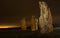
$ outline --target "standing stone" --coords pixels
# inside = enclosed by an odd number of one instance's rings
[[[39,24],[41,29],[40,30],[41,33],[46,33],[54,31],[53,30],[52,22],[52,18],[51,13],[49,8],[48,10],[48,7],[46,3],[44,2],[39,2],[40,7],[40,11]]]

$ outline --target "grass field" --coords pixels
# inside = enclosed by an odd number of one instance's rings
[[[60,38],[60,29],[55,29],[54,32],[46,34],[42,34],[38,31],[33,32],[29,30],[25,31],[23,31],[19,28],[7,28],[9,29],[6,28],[4,29],[0,29],[0,37],[4,38],[2,37],[9,38]]]

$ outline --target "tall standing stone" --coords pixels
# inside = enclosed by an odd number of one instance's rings
[[[53,31],[52,18],[50,10],[45,2],[39,2],[40,10],[40,12],[39,23],[41,29],[40,30],[41,33],[45,33],[52,32]]]

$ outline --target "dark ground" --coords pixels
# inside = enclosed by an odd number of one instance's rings
[[[60,29],[54,29],[54,32],[46,34],[42,34],[38,31],[33,32],[31,31],[23,31],[19,28],[12,28],[8,29],[0,29],[0,37],[4,38],[2,37],[7,38],[60,38]]]

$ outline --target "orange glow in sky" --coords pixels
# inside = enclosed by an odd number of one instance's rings
[[[18,27],[20,26],[14,25],[0,25],[0,28],[13,28]]]

